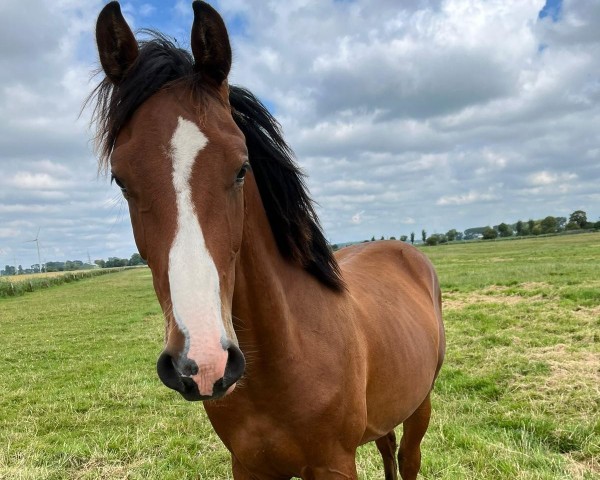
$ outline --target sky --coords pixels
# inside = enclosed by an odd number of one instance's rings
[[[211,3],[226,18],[235,59],[229,82],[247,87],[266,103],[281,123],[284,133],[305,173],[327,238],[334,243],[393,236],[437,232],[569,214],[580,208],[592,222],[600,218],[600,2],[595,0],[473,0],[216,0]],[[95,19],[105,2],[95,0],[0,0],[0,266],[38,263],[35,239],[38,234],[42,262],[127,257],[136,251],[126,206],[116,185],[98,173],[89,108],[81,110],[85,99],[100,79],[94,39]],[[192,18],[191,1],[122,1],[121,5],[131,28],[154,27],[175,38],[187,49]]]

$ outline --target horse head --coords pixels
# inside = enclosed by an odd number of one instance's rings
[[[153,49],[151,44],[138,43],[123,16],[117,2],[111,2],[103,9],[97,21],[96,36],[101,65],[106,75],[104,82],[104,153],[114,181],[119,185],[128,204],[135,240],[141,256],[146,259],[152,272],[153,284],[164,314],[166,324],[165,347],[157,362],[158,375],[165,385],[179,392],[188,400],[204,400],[218,398],[230,392],[245,370],[245,359],[239,347],[232,321],[232,305],[236,261],[241,247],[244,217],[243,181],[250,168],[244,135],[232,119],[227,78],[231,64],[231,51],[227,30],[219,14],[205,2],[195,1],[191,41],[193,61],[162,63],[164,53]],[[188,63],[193,66],[190,72],[172,72],[180,63],[183,70]],[[184,56],[189,54],[177,49],[170,54]]]

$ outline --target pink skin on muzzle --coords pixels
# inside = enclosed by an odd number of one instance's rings
[[[190,337],[190,348],[188,352],[187,357],[195,362],[198,367],[198,373],[191,377],[197,385],[201,395],[205,396],[209,396],[213,394],[213,387],[215,383],[223,378],[228,358],[228,352],[223,349],[220,340],[220,335],[212,335],[203,336],[196,335]]]

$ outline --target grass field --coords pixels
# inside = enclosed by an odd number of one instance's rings
[[[448,345],[447,359],[434,393],[432,422],[423,446],[422,479],[600,479],[600,233],[509,242],[458,244],[423,249],[436,264],[443,289]],[[93,278],[11,298],[0,298],[0,330],[4,344],[0,354],[2,377],[0,384],[0,479],[230,479],[229,457],[209,425],[200,404],[188,403],[160,384],[155,372],[155,361],[162,347],[163,323],[152,287],[148,268]],[[359,449],[360,479],[382,479],[381,459],[373,445]]]

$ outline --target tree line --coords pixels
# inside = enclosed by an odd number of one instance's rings
[[[568,231],[587,230],[600,230],[600,221],[592,222],[588,221],[586,212],[582,210],[575,210],[568,218],[550,216],[537,220],[530,219],[526,221],[520,220],[513,224],[502,223],[498,225],[470,228],[463,232],[453,229],[445,233],[435,233],[429,236],[424,228],[421,232],[420,242],[431,246],[450,242],[480,239],[487,240],[517,236],[535,236],[545,234],[554,234]],[[413,244],[416,240],[415,232],[411,232],[410,235],[400,235],[399,240]],[[333,244],[332,249],[337,250],[340,246]],[[375,235],[369,241],[376,241]],[[397,240],[392,235],[389,240]],[[386,240],[383,236],[378,240]]]
[[[133,253],[129,259],[125,258],[111,257],[106,260],[102,259],[96,260],[92,264],[78,260],[68,260],[64,262],[58,261],[53,261],[47,262],[41,265],[37,264],[30,265],[30,268],[23,268],[21,264],[17,266],[5,265],[4,269],[0,271],[0,275],[5,276],[9,276],[38,273],[86,270],[97,268],[109,268],[131,266],[145,265],[146,261],[141,257],[139,253]]]
[[[445,234],[434,234],[429,237],[423,229],[422,236],[423,242],[429,245],[435,245],[449,241],[478,239],[487,240],[492,240],[498,238],[505,238],[517,236],[521,237],[526,236],[534,236],[546,234],[555,234],[569,231],[586,230],[600,230],[600,220],[594,223],[588,221],[586,212],[582,210],[576,210],[567,218],[550,216],[536,220],[530,219],[526,221],[520,220],[513,224],[508,224],[504,222],[498,225],[473,228],[468,229],[461,233],[453,229]]]
[[[146,260],[143,259],[140,254],[136,252],[128,259],[124,259],[116,257],[109,257],[106,261],[102,259],[93,261],[97,266],[101,268],[109,268],[131,266],[138,266],[147,264]]]

